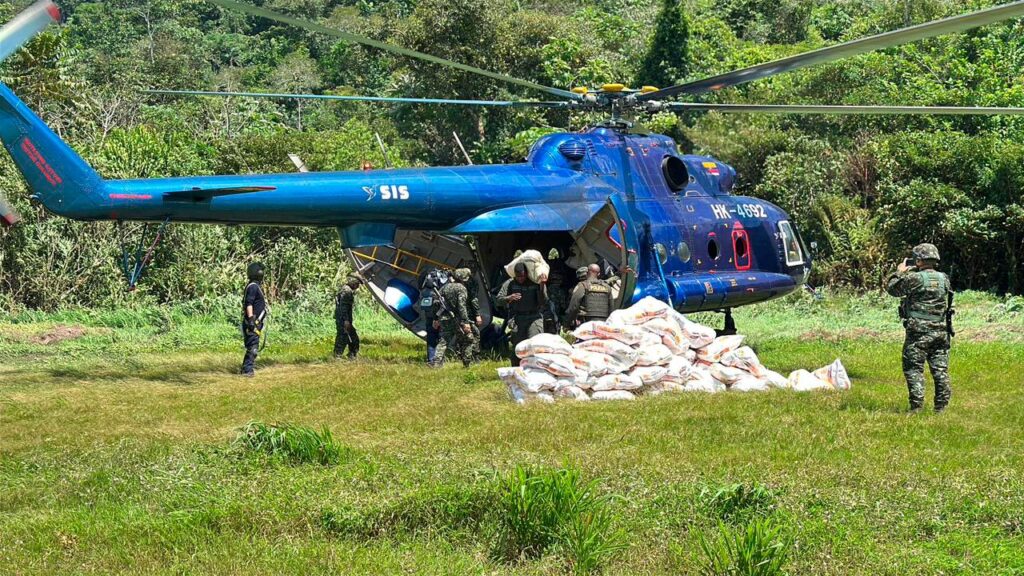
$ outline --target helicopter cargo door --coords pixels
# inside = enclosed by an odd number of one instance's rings
[[[583,265],[604,259],[613,264],[622,281],[618,306],[623,307],[631,305],[636,283],[637,252],[638,240],[626,202],[618,195],[612,195],[604,207],[595,214],[575,235],[575,240],[581,260],[577,265]]]
[[[405,327],[422,338],[426,335],[426,327],[421,304],[424,296],[419,292],[423,279],[430,270],[438,268],[451,270],[475,261],[473,250],[461,237],[427,232],[398,230],[392,244],[346,250],[354,269],[359,271],[366,281],[369,292],[393,317]],[[491,311],[482,279],[478,274],[477,281],[482,316],[486,325],[490,321]]]

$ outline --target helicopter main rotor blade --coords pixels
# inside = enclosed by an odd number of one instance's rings
[[[909,27],[847,42],[690,82],[636,96],[637,101],[659,100],[683,94],[698,94],[710,92],[806,67],[830,62],[873,51],[940,35],[959,32],[1024,15],[1024,0],[1012,3]]]
[[[149,94],[192,96],[246,97],[257,98],[328,100],[335,101],[357,101],[422,104],[441,104],[471,106],[504,107],[514,108],[518,107],[563,108],[569,107],[571,103],[564,101],[510,101],[488,100],[441,99],[425,98],[391,97],[301,94],[202,91],[173,90],[144,90],[141,92]]]
[[[872,106],[850,105],[768,105],[671,102],[664,104],[661,109],[676,111],[717,111],[729,113],[766,113],[789,114],[826,114],[849,115],[896,115],[901,114],[924,115],[1024,115],[1024,108],[1008,107],[964,107],[942,106]]]
[[[389,44],[367,37],[332,28],[316,23],[295,18],[263,8],[232,0],[207,0],[224,8],[229,9],[295,26],[348,41],[362,44],[397,54],[477,74],[505,82],[542,91],[554,95],[572,100],[584,99],[581,95],[565,90],[547,86],[444,59],[439,57]]]

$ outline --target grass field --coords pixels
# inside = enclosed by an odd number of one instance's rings
[[[1024,574],[1024,311],[1021,302],[968,293],[960,298],[960,332],[952,352],[953,402],[945,414],[908,415],[899,357],[901,332],[891,302],[878,297],[811,299],[805,296],[741,311],[736,320],[767,366],[780,371],[817,367],[842,357],[855,384],[849,393],[676,395],[622,402],[514,406],[493,373],[498,362],[432,371],[421,365],[421,345],[367,306],[359,308],[366,358],[353,363],[327,361],[332,329],[328,315],[302,306],[279,307],[257,379],[236,377],[242,348],[225,306],[205,304],[162,310],[20,314],[0,318],[0,573],[285,574],[560,574],[568,569],[557,554],[511,563],[493,555],[494,525],[488,491],[518,465],[575,468],[604,495],[625,548],[603,565],[608,574],[700,574],[708,565],[699,540],[717,535],[720,522],[740,528],[753,517],[767,517],[793,541],[785,570],[793,574]],[[305,464],[239,449],[237,431],[253,420],[328,429],[341,448],[332,464]],[[711,494],[738,483],[760,496],[727,510]]]

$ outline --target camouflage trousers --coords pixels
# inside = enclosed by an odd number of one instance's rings
[[[519,366],[520,360],[515,353],[515,347],[518,343],[538,335],[544,333],[544,321],[542,315],[534,315],[516,316],[512,318],[511,349],[511,364],[514,366]]]
[[[435,351],[434,364],[438,366],[442,365],[448,356],[452,355],[462,360],[464,366],[468,366],[472,363],[474,354],[479,345],[478,331],[471,330],[470,334],[466,334],[454,319],[441,321],[440,337]]]
[[[922,331],[908,330],[903,348],[902,359],[903,370],[907,382],[911,409],[921,408],[924,403],[924,394],[925,386],[924,365],[927,360],[932,374],[935,386],[934,406],[938,410],[945,408],[951,397],[950,377],[948,373],[949,363],[949,342],[946,332],[934,330]]]

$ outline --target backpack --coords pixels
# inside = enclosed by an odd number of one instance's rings
[[[434,317],[440,317],[445,308],[443,300],[440,296],[440,291],[442,287],[452,281],[451,271],[435,268],[426,275],[421,285],[421,291],[422,297],[420,301],[421,310],[425,313],[432,311]]]

